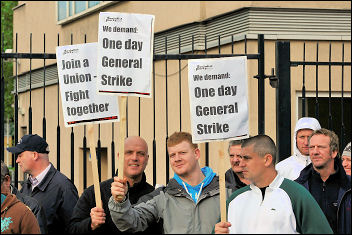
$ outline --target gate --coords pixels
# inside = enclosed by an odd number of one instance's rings
[[[279,161],[283,160],[289,155],[285,153],[285,149],[290,149],[291,143],[291,80],[292,68],[301,66],[302,70],[302,92],[301,107],[302,117],[310,116],[316,118],[320,123],[322,127],[332,130],[338,135],[340,143],[340,153],[349,141],[350,143],[352,134],[351,129],[351,100],[344,96],[344,86],[347,81],[351,87],[351,75],[350,71],[345,78],[345,67],[351,67],[351,62],[345,62],[345,44],[342,42],[341,51],[342,56],[340,61],[332,61],[332,50],[331,41],[329,44],[329,52],[328,61],[319,61],[319,43],[316,43],[316,50],[315,61],[306,61],[306,43],[303,44],[303,61],[291,61],[291,53],[290,42],[276,42],[276,68],[278,83],[276,90],[276,102],[277,130],[276,136],[279,155]],[[318,91],[320,82],[319,77],[319,69],[328,66],[328,107],[322,108],[319,101],[320,95]],[[341,72],[334,73],[334,78],[340,78],[341,85],[340,101],[340,113],[333,113],[332,90],[332,68],[336,67],[341,68]],[[306,86],[311,83],[315,83],[314,111],[307,112],[307,107]],[[306,69],[310,67],[315,68],[315,79],[310,79],[306,74]],[[327,117],[322,117],[323,112],[327,113]],[[350,97],[351,99],[351,92],[349,92]]]

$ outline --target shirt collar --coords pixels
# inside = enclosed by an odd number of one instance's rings
[[[268,185],[268,188],[273,189],[279,188],[281,185],[284,179],[284,177],[283,177],[279,174],[277,174],[273,181]],[[261,192],[259,188],[255,185],[252,183],[251,182],[250,187],[253,190],[257,190],[255,191]]]
[[[31,176],[29,176],[29,179],[32,185],[32,190],[41,183],[44,178],[50,169],[51,165],[50,163],[47,168],[41,172],[38,176],[34,178]]]

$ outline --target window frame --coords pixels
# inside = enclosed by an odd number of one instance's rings
[[[65,1],[66,3],[66,18],[65,18],[61,20],[58,19],[59,15],[58,14],[59,7],[58,6],[58,1],[56,1],[56,19],[57,25],[62,25],[67,24],[78,19],[83,17],[87,15],[102,9],[103,8],[110,6],[119,2],[120,1],[101,1],[96,5],[89,8],[88,9],[89,4],[87,3],[90,1],[85,1],[86,3],[86,9],[78,13],[75,13],[75,1],[72,1],[72,14],[70,17],[70,13],[69,2],[71,1]]]

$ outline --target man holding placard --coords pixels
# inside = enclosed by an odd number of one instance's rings
[[[120,232],[112,221],[108,207],[108,201],[111,196],[111,190],[110,190],[113,179],[110,179],[100,183],[102,203],[103,208],[97,208],[95,202],[94,187],[91,186],[85,190],[79,199],[75,207],[70,221],[69,232],[72,233],[86,233],[94,231],[101,233]],[[139,198],[148,193],[154,191],[154,187],[146,182],[146,177],[144,171],[147,165],[149,157],[147,143],[141,137],[135,136],[125,138],[124,172],[124,176],[127,180],[129,184],[129,192],[131,203],[135,204]],[[156,227],[152,226],[153,231],[149,232],[155,232]]]
[[[250,180],[251,184],[235,191],[230,197],[227,202],[227,222],[223,221],[215,225],[215,233],[249,234],[253,233],[272,234],[276,233],[281,234],[286,234],[301,233],[305,234],[316,233],[333,233],[325,216],[313,197],[304,187],[295,182],[282,177],[275,169],[276,155],[277,150],[274,142],[268,135],[258,135],[245,140],[241,146],[241,161],[240,166],[244,169],[243,173],[246,179]]]
[[[191,134],[184,132],[177,132],[168,137],[167,146],[170,160],[170,164],[175,174],[174,178],[170,180],[166,187],[162,187],[147,195],[149,200],[132,207],[129,199],[130,197],[127,191],[126,181],[115,178],[111,188],[112,196],[109,201],[109,208],[112,219],[118,228],[122,231],[132,232],[143,231],[153,222],[163,219],[163,227],[165,233],[177,233],[181,234],[194,233],[210,233],[220,215],[219,202],[219,187],[218,178],[210,167],[200,168],[199,163],[200,153],[197,144],[193,144]]]

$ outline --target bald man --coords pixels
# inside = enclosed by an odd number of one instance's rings
[[[112,178],[100,183],[102,203],[103,208],[97,208],[95,204],[94,185],[91,186],[85,190],[79,199],[75,207],[70,221],[69,230],[70,233],[89,233],[93,231],[100,233],[115,232],[120,233],[120,232],[112,221],[108,207],[108,202],[111,195],[111,183],[113,182],[113,178]],[[140,137],[136,136],[125,138],[124,151],[124,176],[127,180],[129,184],[129,196],[132,204],[135,204],[141,196],[154,191],[154,187],[146,182],[146,177],[144,171],[147,165],[149,157],[148,152],[148,147],[146,141]]]

